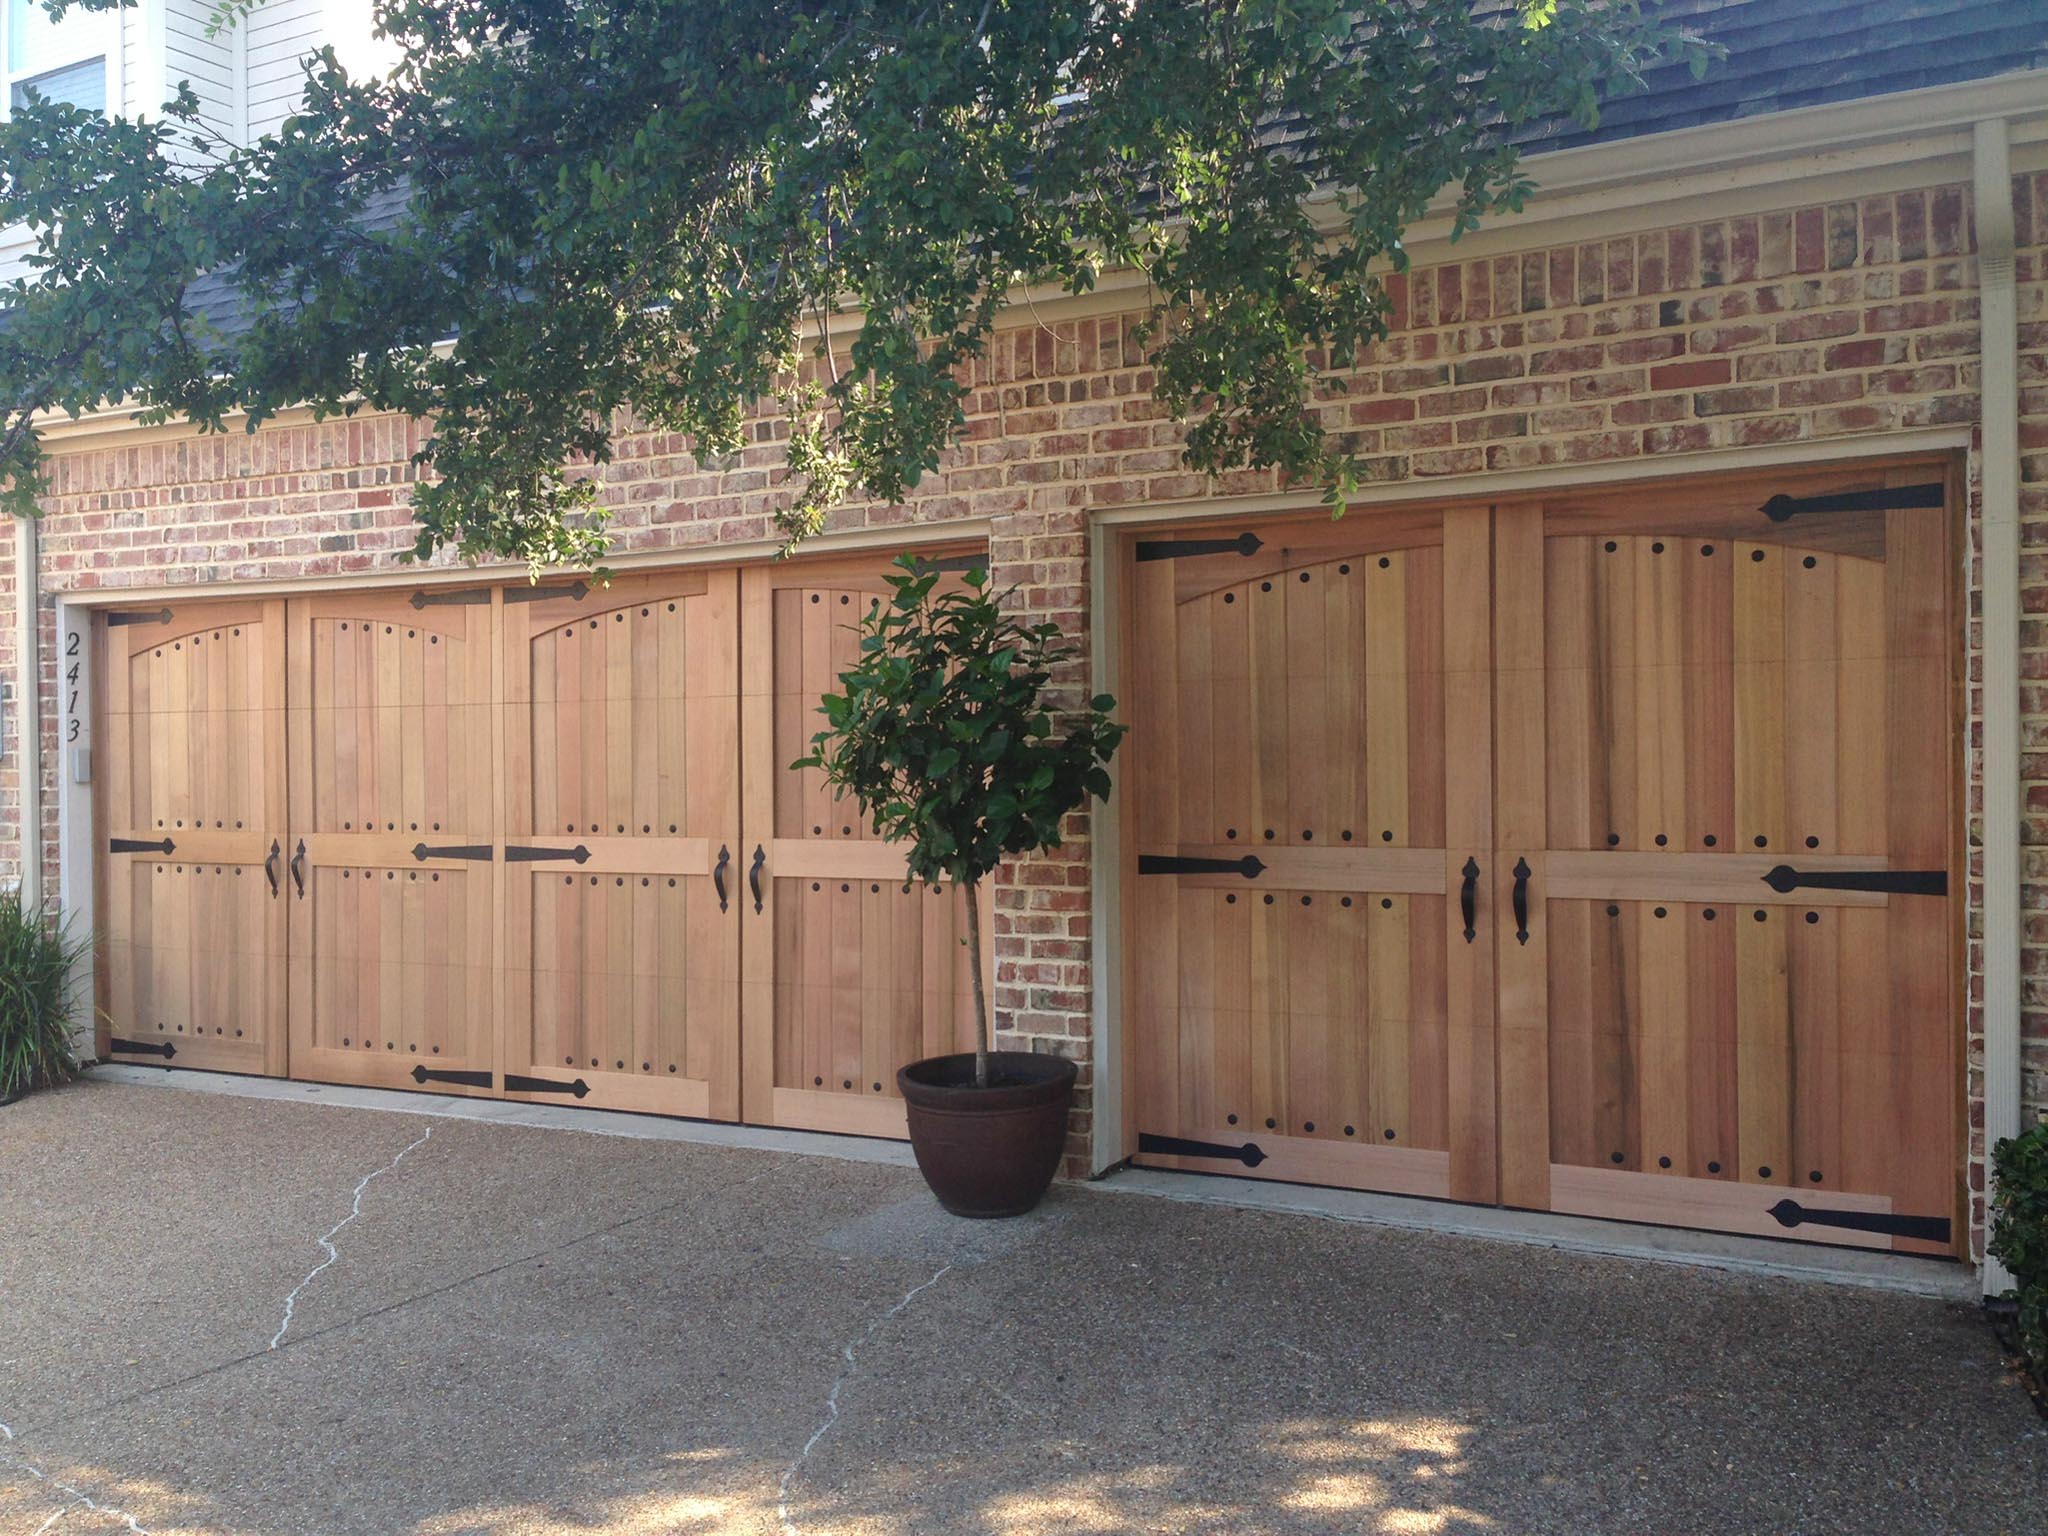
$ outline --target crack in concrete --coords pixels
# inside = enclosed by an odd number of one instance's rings
[[[135,1516],[120,1508],[102,1503],[74,1485],[58,1480],[39,1465],[5,1447],[15,1440],[14,1431],[4,1423],[0,1423],[0,1458],[18,1466],[30,1476],[66,1497],[67,1501],[43,1521],[33,1536],[43,1536],[73,1511],[82,1507],[122,1522],[134,1536],[149,1536],[149,1532],[140,1524]]]
[[[913,1287],[893,1305],[873,1319],[862,1333],[847,1342],[841,1349],[843,1364],[828,1393],[825,1416],[781,1478],[779,1489],[778,1516],[785,1536],[800,1536],[789,1514],[789,1495],[794,1482],[818,1445],[835,1425],[840,1415],[839,1402],[842,1391],[855,1374],[857,1350],[867,1343],[882,1326],[902,1313],[916,1297],[939,1283],[955,1266],[949,1261],[921,1283]]]
[[[266,1348],[276,1350],[284,1339],[294,1320],[296,1300],[325,1269],[338,1262],[339,1252],[332,1239],[361,1216],[363,1197],[369,1185],[379,1177],[396,1169],[407,1156],[431,1138],[433,1130],[430,1125],[425,1133],[400,1151],[389,1163],[365,1175],[355,1186],[350,1213],[316,1240],[327,1255],[285,1297],[282,1321]]]
[[[693,1194],[585,1231],[550,1246],[524,1251],[513,1257],[403,1296],[301,1335],[302,1344],[404,1311],[419,1303],[447,1295],[475,1283],[563,1253],[595,1239],[615,1234],[635,1225],[703,1204],[700,1196]],[[40,1431],[68,1428],[94,1416],[130,1406],[222,1374],[267,1357],[268,1349],[254,1349],[149,1387],[105,1399],[35,1426]],[[778,1170],[770,1165],[730,1187],[734,1190],[744,1189]]]

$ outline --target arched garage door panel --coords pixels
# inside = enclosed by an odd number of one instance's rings
[[[1247,554],[1184,554],[1174,541],[1139,542],[1132,571],[1137,653],[1147,658],[1133,697],[1135,727],[1122,790],[1137,832],[1131,903],[1140,1151],[1174,1166],[1209,1167],[1200,1146],[1232,1147],[1260,1175],[1480,1200],[1493,1195],[1490,946],[1466,935],[1464,848],[1485,841],[1489,726],[1484,606],[1473,629],[1452,631],[1446,617],[1489,578],[1485,513],[1433,513],[1291,531]]]
[[[1249,540],[1143,535],[1129,549],[1133,732],[1124,772],[1134,1147],[1141,1160],[1175,1166],[1920,1251],[1950,1252],[1957,1206],[1953,619],[1945,484],[1939,470],[1910,467],[1673,486],[1448,512],[1355,512],[1337,524],[1275,525]],[[1468,872],[1475,943],[1463,943]]]
[[[504,1031],[504,1089],[519,1096],[726,1119],[738,1117],[738,767],[736,575],[719,571],[622,578],[602,589],[510,590],[504,609],[507,962]]]
[[[905,1111],[894,1080],[897,1066],[920,1057],[973,1048],[973,1012],[963,901],[955,887],[908,884],[902,850],[876,838],[852,801],[838,799],[817,770],[795,768],[824,722],[817,701],[859,657],[858,621],[873,605],[891,600],[884,562],[865,560],[757,567],[743,572],[743,731],[750,748],[744,766],[747,865],[744,922],[745,1115],[749,1121],[851,1133],[903,1136]],[[984,923],[994,904],[984,897]]]
[[[488,1091],[494,1044],[495,901],[490,851],[496,816],[491,756],[493,717],[490,594],[478,590],[459,602],[416,603],[397,593],[338,594],[292,600],[287,642],[293,815],[289,843],[291,934],[291,1073],[300,1078],[467,1093]]]
[[[283,603],[274,601],[153,608],[108,615],[99,631],[101,782],[100,985],[104,1011],[97,1048],[110,1059],[151,1060],[244,1073],[279,1073],[284,1066],[285,906],[279,890],[286,828]]]
[[[1499,861],[1527,860],[1529,941],[1502,944],[1503,1196],[1515,1204],[1664,1220],[1939,1252],[1955,1200],[1951,865],[1953,752],[1948,541],[1938,479],[1922,469],[1876,478],[1906,503],[1803,512],[1774,525],[1754,492],[1673,517],[1655,501],[1502,509],[1495,526],[1500,598]]]

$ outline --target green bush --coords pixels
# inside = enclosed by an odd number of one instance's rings
[[[53,913],[25,910],[17,893],[0,894],[0,1103],[31,1089],[70,1080],[80,1069],[71,1045],[72,1011],[81,962],[91,939],[70,937]]]
[[[2017,1137],[2001,1140],[1994,1149],[1995,1191],[1989,1249],[2015,1277],[2019,1344],[2036,1374],[2048,1380],[2048,1122]]]

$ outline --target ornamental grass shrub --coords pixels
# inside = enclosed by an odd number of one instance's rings
[[[53,911],[26,909],[17,893],[0,894],[0,1104],[33,1089],[70,1080],[81,1070],[72,1043],[73,1008],[82,973],[81,962],[90,945],[89,937],[71,935]]]

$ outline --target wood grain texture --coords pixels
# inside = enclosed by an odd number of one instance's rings
[[[584,593],[499,605],[504,831],[497,844],[506,948],[499,1054],[502,1072],[554,1082],[583,1082],[582,1104],[733,1120],[740,1109],[740,768],[739,576],[729,569],[635,576]],[[583,856],[518,861],[503,857],[508,843]],[[727,899],[722,911],[714,884],[722,849]]]
[[[1826,874],[1955,871],[1955,624],[1949,518],[1939,510],[1765,517],[1767,499],[1928,481],[1926,465],[1871,465],[1427,509],[1333,525],[1263,524],[1259,553],[1126,566],[1134,732],[1125,780],[1138,784],[1123,857],[1259,858],[1256,879],[1233,870],[1131,877],[1127,993],[1138,1129],[1297,1141],[1330,1148],[1260,1173],[1377,1188],[1354,1129],[1371,1123],[1399,1147],[1444,1148],[1445,1191],[1455,1197],[1780,1234],[1763,1210],[1792,1189],[1840,1209],[1952,1215],[1956,1202],[1956,897],[1767,885],[1776,866]],[[1476,945],[1463,944],[1457,900],[1465,857],[1477,859]],[[1517,860],[1526,861],[1527,938],[1513,920]],[[1367,906],[1361,941],[1345,923],[1344,897]]]
[[[286,918],[283,900],[270,889],[265,860],[286,832],[284,604],[274,601],[174,605],[166,622],[96,627],[101,686],[99,887],[101,891],[99,1050],[114,1060],[113,1038],[172,1047],[179,1066],[281,1075],[287,1064]],[[152,843],[169,838],[172,853],[112,852],[113,841]]]
[[[497,916],[492,860],[414,859],[415,846],[490,845],[496,831],[492,743],[494,607],[490,603],[414,608],[401,594],[328,594],[286,604],[291,815],[286,850],[298,873],[289,880],[291,1073],[299,1079],[486,1095],[488,1087],[449,1082],[414,1083],[413,1070],[489,1072],[495,1057]]]
[[[1120,761],[1122,782],[1144,787],[1126,802],[1132,1134],[1256,1137],[1281,1149],[1252,1175],[1441,1194],[1450,1190],[1454,1095],[1449,935],[1456,894],[1447,887],[1447,572],[1440,517],[1431,512],[1340,528],[1294,523],[1272,531],[1259,555],[1127,562],[1128,655],[1145,659],[1121,689],[1133,730]],[[1255,857],[1258,873],[1138,873],[1141,856],[1235,861]],[[1466,699],[1484,701],[1487,673],[1467,649]],[[1474,528],[1482,542],[1466,578],[1486,582],[1483,522]],[[1478,1089],[1491,1122],[1491,1082]]]
[[[1549,1168],[1598,1172],[1557,1195],[1552,1206],[1752,1230],[1752,1208],[1684,1191],[1690,1180],[1867,1199],[1910,1214],[1947,1215],[1953,1208],[1952,899],[1847,890],[1772,890],[1762,878],[1778,864],[1818,873],[1948,869],[1955,742],[1944,730],[1898,731],[1896,721],[1951,719],[1952,643],[1945,515],[1917,510],[1769,524],[1751,483],[1688,487],[1671,508],[1613,498],[1545,503],[1541,586],[1500,577],[1499,634],[1520,637],[1498,662],[1501,693],[1526,668],[1531,604],[1541,602],[1546,681],[1540,692],[1550,847],[1535,859],[1546,935],[1503,947],[1502,1119],[1547,1092]],[[1544,965],[1548,1053],[1507,1048],[1511,967]],[[1502,707],[1501,816],[1511,814],[1509,729],[1528,730],[1520,704]],[[1615,1194],[1632,1178],[1674,1186],[1666,1216],[1654,1192]],[[1505,542],[1519,510],[1506,509],[1495,537]]]
[[[741,822],[734,873],[742,948],[743,1111],[749,1122],[894,1137],[906,1134],[895,1071],[913,1060],[973,1047],[973,1004],[966,946],[965,904],[956,887],[909,886],[902,850],[879,840],[851,801],[837,799],[818,770],[794,768],[823,724],[818,701],[858,659],[858,621],[872,605],[889,600],[885,560],[873,558],[784,561],[744,572],[740,632]],[[756,913],[746,878],[757,848],[761,853],[762,908]],[[985,931],[985,985],[993,990],[992,946]],[[994,905],[984,892],[984,922]]]

